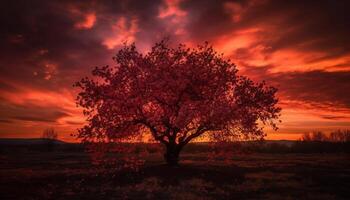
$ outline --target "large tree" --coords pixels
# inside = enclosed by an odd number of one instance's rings
[[[256,83],[246,77],[238,75],[236,66],[229,60],[224,58],[222,54],[215,52],[211,46],[206,43],[195,48],[189,48],[181,44],[176,47],[171,47],[167,41],[161,41],[153,46],[149,53],[143,54],[138,51],[134,44],[124,46],[113,58],[116,64],[115,66],[96,67],[92,72],[93,78],[84,78],[75,84],[82,89],[77,98],[77,104],[83,107],[88,124],[79,130],[78,138],[84,141],[116,141],[125,140],[141,134],[149,133],[155,140],[165,145],[164,158],[169,165],[177,165],[179,158],[179,154],[185,145],[194,139],[205,134],[208,138],[212,135],[218,135],[224,138],[263,138],[265,134],[262,129],[263,125],[268,124],[276,129],[276,121],[279,116],[280,108],[276,106],[278,100],[275,96],[276,88],[267,86],[264,82]]]

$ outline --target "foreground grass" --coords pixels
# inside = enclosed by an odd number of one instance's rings
[[[105,176],[97,176],[89,161],[89,157],[84,152],[55,152],[51,153],[33,152],[1,153],[0,174],[0,193],[1,199],[350,199],[349,189],[350,185],[350,160],[349,154],[259,154],[233,155],[229,162],[217,161],[206,162],[207,156],[203,153],[183,153],[180,167],[169,167],[163,164],[162,156],[158,153],[148,154],[145,166],[138,172],[123,172],[116,176],[109,175]]]

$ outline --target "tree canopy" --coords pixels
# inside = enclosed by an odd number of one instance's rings
[[[87,118],[87,124],[79,130],[78,138],[84,141],[115,141],[126,140],[148,132],[157,141],[166,146],[165,159],[170,164],[176,164],[181,150],[187,143],[204,134],[210,137],[215,135],[225,138],[261,138],[265,136],[262,126],[267,124],[276,129],[276,121],[279,117],[281,109],[277,105],[276,88],[267,86],[265,82],[255,83],[247,77],[238,75],[236,65],[216,52],[208,43],[190,49],[183,44],[173,47],[165,40],[155,44],[149,52],[144,54],[140,53],[134,44],[123,46],[112,59],[116,62],[115,66],[96,67],[92,72],[93,78],[86,77],[75,84],[82,89],[77,98],[77,104],[84,108],[84,114]]]

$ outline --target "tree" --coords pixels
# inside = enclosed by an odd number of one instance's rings
[[[206,43],[195,48],[187,48],[183,43],[174,48],[169,45],[168,41],[163,40],[153,46],[150,52],[143,54],[137,51],[135,44],[125,45],[113,58],[117,66],[96,67],[92,72],[94,78],[85,77],[74,85],[82,89],[77,98],[77,104],[84,108],[84,114],[87,118],[88,124],[79,130],[77,137],[86,142],[91,141],[124,141],[144,133],[149,134],[157,141],[165,145],[164,158],[169,165],[176,165],[179,159],[179,155],[184,146],[194,139],[205,134],[209,135],[214,134],[227,138],[263,138],[265,135],[260,125],[270,124],[276,130],[276,123],[281,109],[276,105],[278,100],[275,96],[277,89],[266,85],[265,82],[255,83],[246,77],[238,75],[236,66],[229,60],[223,58],[222,54],[215,52],[211,46]]]
[[[47,145],[47,149],[48,151],[52,151],[54,147],[55,141],[58,137],[58,133],[56,132],[54,128],[48,128],[43,131],[42,138],[45,139],[46,145]]]
[[[317,142],[324,141],[329,141],[329,140],[326,134],[320,131],[314,131],[310,133],[309,132],[303,133],[302,137],[301,138],[302,141],[319,141]]]
[[[58,136],[58,134],[55,130],[54,128],[48,128],[44,130],[42,136],[43,139],[54,140],[56,140]]]
[[[350,142],[350,130],[336,130],[338,131],[334,131],[330,133],[329,141],[334,142]]]

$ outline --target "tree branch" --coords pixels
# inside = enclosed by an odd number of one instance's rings
[[[208,129],[203,126],[199,126],[195,133],[194,133],[190,135],[181,142],[179,142],[179,145],[182,146],[186,145],[188,143],[193,139],[199,136],[204,133],[204,132],[208,130]]]
[[[160,135],[157,134],[159,133],[155,127],[155,126],[152,125],[144,119],[139,119],[141,120],[136,120],[138,124],[139,123],[140,123],[146,126],[150,130],[152,135],[155,139],[156,140],[157,140],[163,143],[163,144],[167,144],[169,143],[165,140],[164,139],[164,134]]]

